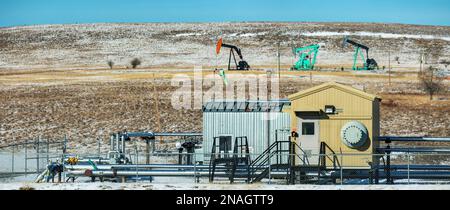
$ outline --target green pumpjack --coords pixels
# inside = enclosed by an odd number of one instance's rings
[[[299,55],[299,59],[291,69],[292,70],[299,70],[304,71],[313,70],[316,62],[317,56],[320,46],[316,44],[312,45],[311,45],[304,47],[293,49],[293,53],[296,55]]]

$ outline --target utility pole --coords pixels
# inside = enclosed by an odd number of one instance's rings
[[[97,140],[98,142],[97,141],[98,145],[98,149],[97,154],[98,152],[98,157],[101,158],[101,143],[103,140],[103,128],[101,128],[99,134],[99,136]]]
[[[390,51],[388,51],[388,70],[389,74],[388,72],[389,76],[389,87],[391,84],[391,62],[390,55]]]
[[[28,162],[28,139],[25,139],[25,153],[24,162],[24,166],[25,176],[27,176],[28,172],[27,174],[28,170],[28,164],[27,166]]]
[[[157,119],[157,132],[161,132],[161,124],[159,108],[159,95],[156,89],[155,82],[156,82],[155,78],[155,74],[153,72],[153,88],[155,104],[155,108],[156,114],[155,112]],[[160,144],[163,144],[162,139],[160,139]]]
[[[40,142],[41,136],[39,135],[38,139],[37,137],[36,148],[36,167],[37,173],[40,173],[40,165],[39,167],[40,163],[39,165],[40,155]]]
[[[433,84],[434,70],[431,66],[430,69],[431,71],[430,84]],[[433,94],[434,93],[430,94],[430,101],[434,100],[433,99]]]
[[[97,155],[100,160],[101,156],[100,158],[101,155],[100,153],[101,153],[100,149],[101,151],[101,142],[100,138],[102,137],[98,136],[100,137],[97,137],[97,148],[98,146],[97,151]]]
[[[422,73],[423,64],[424,56],[423,49],[422,51],[419,59],[420,65],[420,69],[419,73]]]
[[[278,62],[278,78],[279,82],[280,80],[281,71],[280,73],[281,69],[280,55],[281,57],[280,52],[280,42],[278,42],[277,52]]]

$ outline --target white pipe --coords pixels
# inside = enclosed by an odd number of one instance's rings
[[[106,170],[119,169],[129,169],[133,170],[137,168],[140,169],[195,169],[193,168],[202,169],[209,169],[209,166],[205,165],[200,165],[196,166],[192,165],[97,165],[98,170]],[[65,165],[65,168],[71,170],[94,170],[93,166],[89,165]],[[216,169],[226,169],[226,167],[224,166],[217,166]]]
[[[49,171],[48,170],[48,166],[47,169],[40,174],[35,180],[35,183],[40,183],[45,177],[45,176]]]
[[[125,151],[125,138],[123,135],[121,138],[122,147],[121,150],[123,154],[127,153]]]
[[[110,149],[111,151],[114,150],[114,135],[111,135],[110,138]]]
[[[192,171],[118,171],[115,173],[112,171],[92,171],[92,176],[104,176],[111,177],[118,176],[116,177],[125,176],[176,176],[194,176],[194,172]],[[86,171],[81,171],[75,170],[77,171],[68,171],[67,174],[71,176],[77,176],[84,175]],[[202,175],[209,175],[209,172],[197,172],[196,174],[197,176]],[[225,175],[225,172],[223,172],[222,175]]]
[[[120,152],[118,151],[120,151],[119,148],[119,135],[117,134],[116,133],[115,140],[116,146],[115,144],[116,148],[116,151]]]
[[[192,171],[118,171],[115,173],[112,171],[90,171],[92,172],[92,176],[97,177],[110,177],[133,176],[195,176],[209,176],[209,172],[207,171],[196,172]],[[81,171],[75,170],[77,171],[69,171],[66,173],[70,176],[84,176],[85,172],[86,171]],[[225,172],[216,172],[215,175],[220,176],[224,176],[228,177],[228,174]],[[273,175],[281,175],[285,176],[287,174],[284,172],[273,172],[272,176]]]

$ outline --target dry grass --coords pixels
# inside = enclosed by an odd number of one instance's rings
[[[68,134],[74,147],[94,147],[96,138],[103,129],[102,137],[106,140],[110,132],[115,132],[124,130],[133,131],[156,131],[156,117],[153,84],[155,80],[160,102],[160,112],[162,123],[162,132],[200,132],[202,128],[202,121],[201,110],[175,110],[171,104],[171,98],[174,91],[179,87],[170,86],[170,78],[178,74],[193,76],[193,72],[185,72],[177,70],[141,70],[85,70],[44,72],[40,71],[24,73],[20,71],[16,74],[11,73],[0,78],[0,141],[2,145],[14,139],[22,140],[40,135],[53,139],[61,138],[64,134]],[[313,72],[313,82],[309,82],[309,72],[282,72],[282,80],[280,84],[281,98],[285,98],[290,94],[327,81],[335,81],[358,86],[363,85],[368,92],[380,95],[383,99],[381,114],[382,135],[415,135],[450,136],[450,104],[448,100],[435,101],[429,102],[426,95],[414,88],[415,83],[405,80],[406,75],[393,76],[393,85],[387,88],[387,80],[384,75],[368,73],[355,76],[355,72]],[[265,75],[264,71],[236,72],[245,75],[253,73]],[[228,72],[229,77],[234,79],[234,73]],[[213,72],[205,72],[205,76]]]

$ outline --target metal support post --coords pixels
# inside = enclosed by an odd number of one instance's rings
[[[340,179],[340,184],[343,185],[343,170],[344,160],[342,150],[340,153],[341,157],[341,161],[340,172],[340,177],[341,181]]]
[[[26,139],[25,142],[25,149],[24,162],[24,166],[25,176],[27,176],[27,172],[28,168],[27,164],[28,160],[28,153],[27,155],[28,151],[28,139]]]
[[[407,157],[408,161],[407,164],[408,178],[408,184],[410,184],[410,155],[408,151],[407,153]]]
[[[11,169],[13,175],[14,173],[14,165],[15,151],[15,145],[13,145],[12,148],[12,159],[11,163],[12,164],[11,167],[12,165]]]
[[[48,163],[50,159],[49,154],[49,141],[47,137],[46,142],[46,162]]]
[[[194,183],[198,183],[197,176],[197,172],[196,167],[197,163],[196,158],[196,154],[195,153],[193,154],[194,164],[193,162],[194,166]]]
[[[147,137],[146,140],[146,164],[150,164],[150,141]]]
[[[40,151],[39,146],[40,148],[40,140],[41,136],[40,135],[37,139],[36,146],[36,162],[37,160],[36,164],[37,168],[36,171],[37,169],[37,173],[40,173],[40,169],[39,165],[40,155],[39,156]]]
[[[391,150],[389,143],[386,148],[387,148],[386,156],[387,154],[386,161],[386,174],[387,184],[392,184],[391,181],[391,164],[390,157],[391,159],[390,155],[391,153],[390,148]]]

